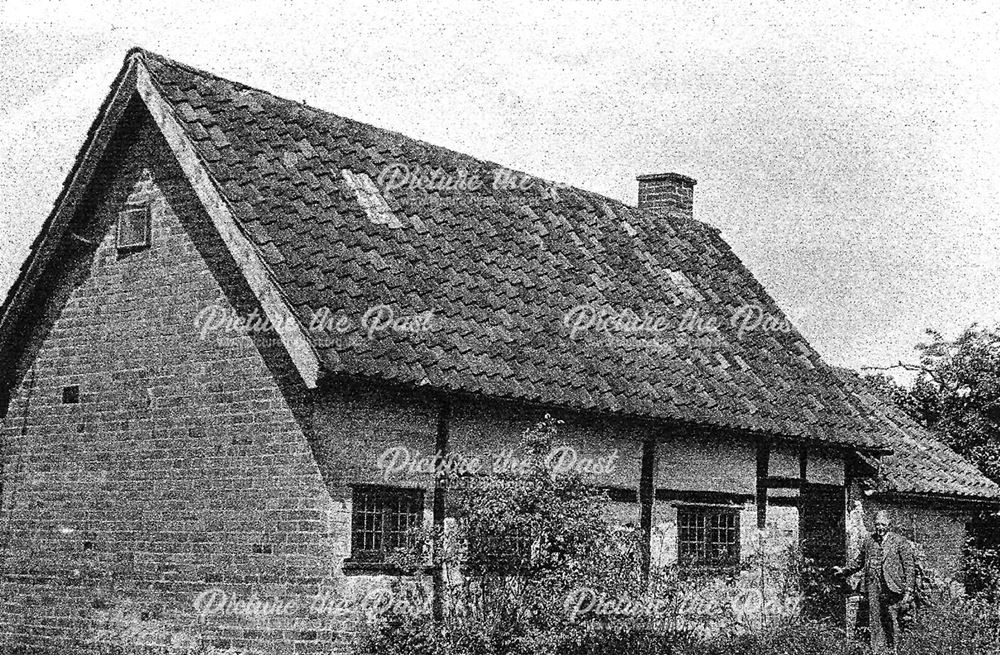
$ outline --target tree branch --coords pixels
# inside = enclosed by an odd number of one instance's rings
[[[863,370],[870,370],[883,371],[895,369],[901,369],[925,374],[942,388],[952,391],[957,391],[957,385],[950,385],[940,376],[939,372],[935,370],[922,365],[912,364],[908,364],[900,361],[896,364],[882,367],[874,366],[864,366],[860,368]]]

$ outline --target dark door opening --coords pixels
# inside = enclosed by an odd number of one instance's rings
[[[804,576],[806,596],[804,610],[807,617],[832,619],[841,624],[846,620],[845,603],[838,576],[833,573],[833,567],[844,565],[846,558],[846,495],[844,487],[832,485],[806,484],[801,487],[799,527],[801,549],[808,566]]]

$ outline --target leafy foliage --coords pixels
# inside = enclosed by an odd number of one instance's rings
[[[883,374],[869,376],[865,379],[875,389],[894,402],[922,425],[936,432],[945,443],[977,465],[988,476],[1000,482],[1000,331],[972,325],[953,340],[946,339],[938,332],[928,330],[929,341],[915,346],[920,355],[918,365],[898,364],[900,368],[916,372],[917,376],[909,387],[902,386]]]
[[[957,655],[997,655],[1000,651],[1000,606],[995,601],[983,596],[956,596],[949,593],[942,593],[931,606],[919,612],[917,622],[901,637],[900,652],[915,655],[947,653]]]
[[[691,650],[686,651],[685,655],[756,655],[760,654],[777,655],[863,655],[870,651],[859,642],[849,640],[844,631],[824,622],[802,621],[792,621],[762,632],[737,635],[727,635],[698,645]]]
[[[1000,550],[993,546],[981,544],[985,539],[973,537],[966,548],[964,565],[965,573],[965,587],[974,595],[988,602],[1000,605]]]

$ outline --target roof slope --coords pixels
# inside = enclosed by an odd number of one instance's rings
[[[596,194],[534,180],[530,188],[499,189],[490,183],[503,167],[282,99],[137,49],[129,58],[141,62],[247,237],[253,244],[304,327],[322,310],[357,321],[372,307],[386,305],[399,316],[432,312],[431,330],[416,332],[311,331],[309,336],[324,370],[578,409],[694,422],[861,447],[881,447],[884,429],[795,330],[739,332],[729,321],[736,310],[750,306],[782,321],[784,314],[712,227],[683,216],[641,210]],[[563,318],[577,306],[663,318],[669,329],[655,333],[589,330],[572,337]],[[474,191],[376,187],[381,173],[394,164],[487,181]],[[680,328],[685,315],[719,321],[719,332],[705,335]]]
[[[1000,486],[988,478],[973,464],[947,446],[893,403],[876,395],[855,371],[837,369],[837,373],[858,399],[875,413],[887,428],[887,444],[892,450],[891,454],[880,458],[878,464],[878,490],[883,491],[941,495],[988,499],[1000,499]]]

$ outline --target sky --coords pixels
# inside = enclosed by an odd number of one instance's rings
[[[993,2],[554,2],[155,2],[0,2],[0,291],[5,294],[51,206],[128,48],[138,46],[294,100],[531,173],[635,204],[638,173],[677,172],[696,178],[695,216],[721,229],[722,235],[828,363],[856,368],[916,360],[914,348],[929,327],[952,337],[971,323],[1000,324],[1000,6]]]

